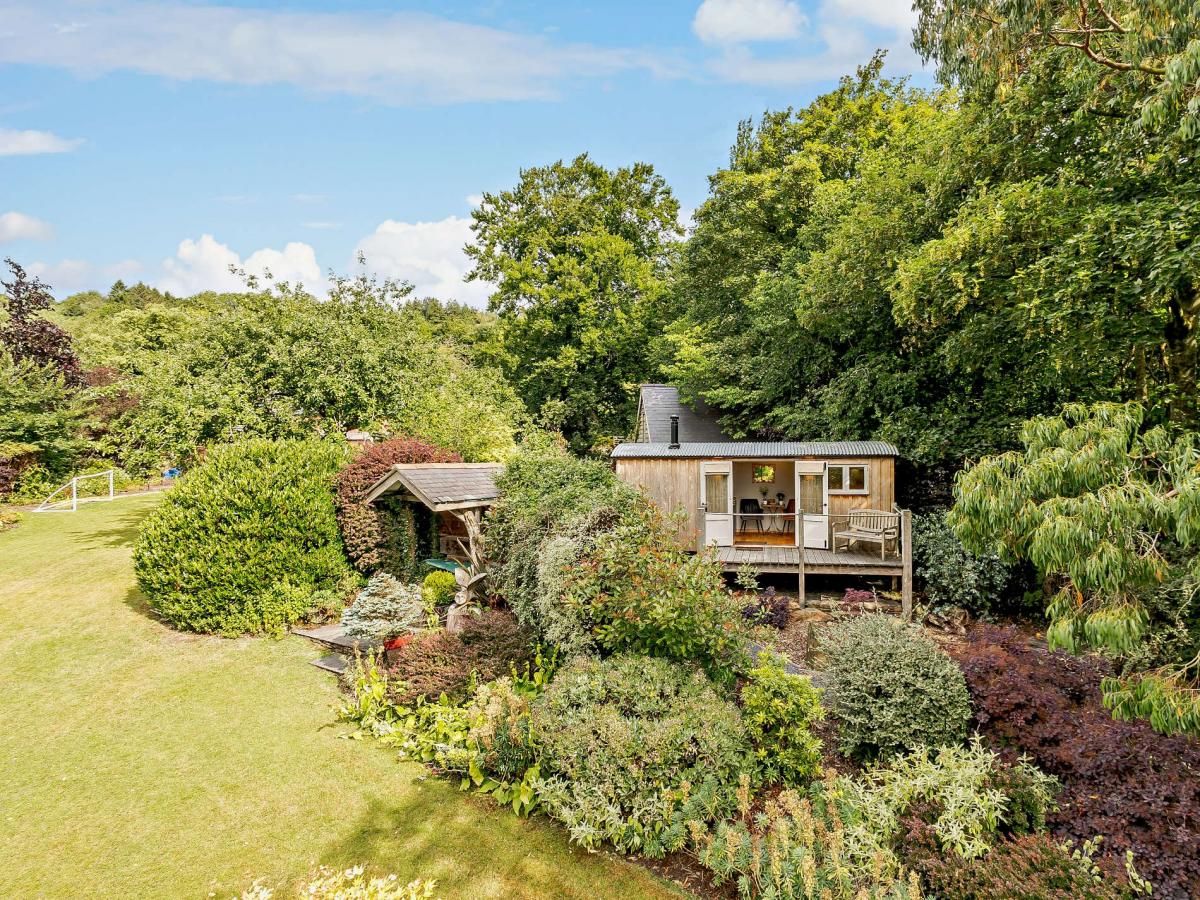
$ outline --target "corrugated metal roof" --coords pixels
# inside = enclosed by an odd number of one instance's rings
[[[681,442],[679,449],[670,449],[668,442],[639,443],[629,442],[617,445],[612,452],[612,458],[740,458],[775,459],[802,457],[834,458],[899,456],[897,449],[889,443],[878,441],[850,441],[816,442],[727,441],[723,442]]]
[[[639,430],[644,425],[646,441],[667,443],[670,439],[670,415],[679,415],[679,433],[681,442],[727,441],[728,437],[723,433],[710,410],[701,400],[694,409],[686,405],[680,400],[678,388],[670,385],[656,384],[641,385],[639,416]]]
[[[503,472],[503,464],[486,464],[433,463],[429,464],[399,464],[392,467],[367,494],[368,502],[385,494],[407,491],[435,510],[447,506],[488,505],[500,495],[494,480]]]

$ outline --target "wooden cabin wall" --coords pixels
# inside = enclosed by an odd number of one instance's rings
[[[843,515],[855,509],[872,509],[890,512],[895,502],[895,459],[890,457],[874,457],[865,459],[832,459],[826,460],[832,465],[866,465],[868,469],[868,494],[836,494],[831,492],[829,496],[830,515]]]
[[[698,549],[702,524],[699,513],[700,493],[700,459],[616,459],[615,472],[621,480],[644,491],[664,513],[671,514],[682,512],[684,519],[677,535],[680,545],[688,549]]]

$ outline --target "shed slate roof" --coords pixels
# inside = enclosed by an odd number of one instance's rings
[[[368,503],[385,494],[408,493],[436,512],[444,509],[489,506],[500,495],[494,480],[503,472],[504,466],[498,463],[430,463],[426,464],[396,464],[368,492],[365,499]]]
[[[668,443],[670,439],[670,415],[679,415],[679,436],[681,442],[728,441],[728,436],[723,433],[710,409],[700,400],[694,409],[686,405],[680,400],[678,387],[662,384],[646,384],[641,386],[639,407],[638,440],[653,443]]]
[[[612,458],[728,458],[779,459],[805,457],[836,458],[899,456],[897,449],[889,443],[877,441],[798,442],[790,441],[719,441],[687,442],[681,440],[681,447],[672,450],[667,441],[647,443],[628,442],[617,445],[612,452]]]

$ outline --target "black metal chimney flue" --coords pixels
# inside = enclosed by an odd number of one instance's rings
[[[669,449],[680,449],[679,436],[679,415],[670,415],[670,440]]]

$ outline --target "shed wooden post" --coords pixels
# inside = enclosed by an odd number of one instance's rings
[[[799,603],[802,609],[806,607],[806,586],[805,569],[803,540],[801,538],[798,542],[798,593]]]
[[[912,560],[912,518],[910,509],[901,510],[901,537],[903,569],[902,574],[902,613],[905,620],[910,622],[913,612]]]

